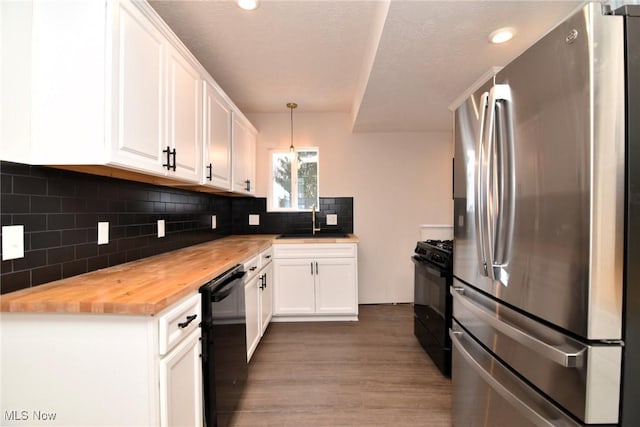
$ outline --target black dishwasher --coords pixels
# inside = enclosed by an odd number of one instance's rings
[[[204,398],[204,425],[208,427],[225,427],[229,425],[235,409],[242,395],[246,381],[248,368],[247,361],[245,305],[244,290],[244,273],[242,265],[238,265],[199,288],[202,298],[202,359]]]

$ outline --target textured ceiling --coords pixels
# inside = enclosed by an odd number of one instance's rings
[[[232,1],[207,0],[201,1],[152,1],[151,4],[200,61],[243,112],[287,112],[286,103],[293,100],[299,104],[298,112],[347,112],[352,115],[354,131],[423,131],[451,129],[452,121],[447,106],[492,66],[503,66],[575,9],[582,1],[360,1],[262,0],[259,8],[252,12],[241,11]],[[517,37],[502,46],[487,43],[487,35],[498,27],[516,27]]]

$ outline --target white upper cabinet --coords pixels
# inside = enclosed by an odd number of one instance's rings
[[[256,133],[252,125],[242,116],[238,114],[233,115],[232,137],[233,141],[232,145],[233,155],[233,191],[250,195],[255,195],[255,161],[256,139]]]
[[[176,48],[168,48],[168,73],[167,126],[168,132],[166,161],[170,163],[169,169],[174,171],[175,175],[188,181],[199,182],[202,174],[202,81],[200,73],[197,69],[197,63],[193,63],[191,59],[182,55]]]
[[[203,178],[201,182],[203,185],[210,186],[229,191],[231,190],[231,134],[232,110],[229,104],[217,90],[210,81],[204,79],[204,129]]]
[[[113,79],[113,140],[111,156],[113,162],[124,167],[135,163],[139,169],[162,175],[167,169],[162,166],[165,137],[164,120],[166,92],[165,77],[166,73],[165,60],[166,52],[164,35],[144,17],[138,8],[127,2],[122,2],[116,10],[117,22],[114,32]]]
[[[68,0],[58,1],[4,2],[0,16],[0,24],[12,28],[15,37],[2,39],[3,62],[0,75],[3,88],[21,87],[23,96],[13,109],[3,109],[1,119],[6,124],[0,136],[0,159],[31,164],[66,165],[86,172],[101,173],[114,168],[136,172],[143,175],[130,174],[132,179],[145,180],[144,176],[159,177],[180,184],[209,185],[223,190],[254,194],[255,182],[255,149],[256,131],[219,88],[199,63],[152,8],[144,1],[120,0]],[[233,172],[233,166],[242,167],[241,171]],[[235,175],[241,187],[231,181]],[[237,117],[237,124],[232,124],[233,116]]]

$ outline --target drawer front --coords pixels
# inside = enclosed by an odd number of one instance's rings
[[[245,283],[255,276],[260,268],[260,257],[261,256],[257,255],[244,262],[244,269],[246,273],[245,279]]]
[[[264,250],[260,255],[260,266],[261,268],[265,267],[268,263],[272,261],[273,255],[273,251],[272,247],[269,248]]]
[[[188,336],[194,331],[197,330],[201,321],[201,299],[199,294],[195,294],[176,304],[158,317],[159,335],[159,353],[161,356],[167,353],[177,345],[182,340]]]
[[[274,258],[280,259],[293,258],[356,258],[357,246],[355,243],[339,243],[335,244],[323,243],[318,244],[277,244],[273,246],[273,252]]]

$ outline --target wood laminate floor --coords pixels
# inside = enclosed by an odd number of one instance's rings
[[[250,363],[248,384],[237,411],[233,415],[231,426],[238,427],[273,426],[308,427],[319,426],[451,426],[451,381],[443,376],[420,346],[413,334],[412,306],[408,304],[394,305],[360,305],[360,322],[284,323],[271,323]]]

